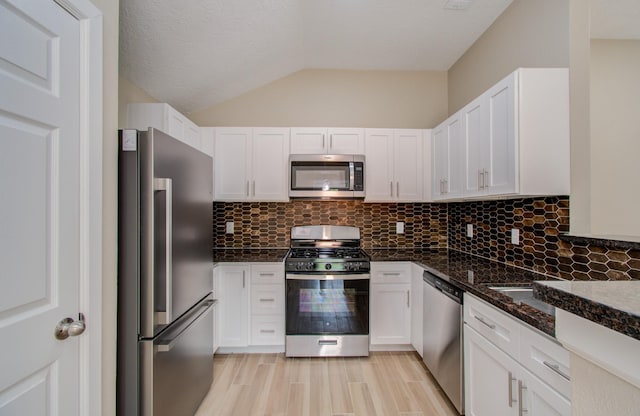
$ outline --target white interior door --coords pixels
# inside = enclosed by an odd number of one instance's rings
[[[79,379],[81,374],[79,336],[60,341],[54,337],[54,329],[60,320],[67,317],[77,319],[79,312],[80,275],[83,264],[82,230],[81,119],[81,22],[51,0],[0,0],[0,194],[2,198],[0,205],[0,324],[0,415],[59,415],[72,416],[80,414]]]

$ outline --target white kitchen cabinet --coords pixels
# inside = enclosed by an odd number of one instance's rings
[[[415,350],[422,358],[423,354],[423,272],[423,268],[412,263],[411,268],[412,277],[411,284],[411,344]]]
[[[365,135],[366,185],[366,202],[422,202],[423,180],[423,131],[410,129],[366,129]]]
[[[284,268],[282,263],[251,264],[251,297],[250,344],[254,346],[285,345],[285,285]]]
[[[432,193],[432,174],[433,176],[432,167],[433,162],[432,153],[433,140],[432,137],[433,132],[431,129],[423,130],[423,147],[422,145],[423,153],[422,159],[423,167],[423,181],[422,179],[423,189],[422,193],[423,197],[423,202],[432,202],[433,198]]]
[[[462,119],[458,112],[432,130],[432,184],[431,188],[432,198],[434,201],[454,199],[462,197],[463,193],[464,165],[464,145]]]
[[[494,415],[499,416],[520,416],[524,414],[532,416],[571,416],[571,406],[568,400],[528,371],[516,361],[498,348],[473,329],[466,327],[465,332],[465,398],[465,411],[467,415],[474,416]]]
[[[250,267],[245,264],[226,264],[222,265],[217,265],[214,270],[217,287],[217,308],[218,320],[217,331],[220,347],[246,347],[249,342],[249,299],[250,289],[249,285],[250,277]]]
[[[212,157],[213,161],[212,170],[213,179],[212,184],[212,195],[215,195],[215,174],[216,170],[214,152],[215,128],[211,127],[200,127],[201,146],[201,150],[205,153]]]
[[[435,199],[445,200],[462,198],[479,199],[486,197],[511,196],[568,195],[570,190],[568,69],[559,68],[521,68],[510,74],[452,116],[434,130],[434,150],[432,158],[434,164],[433,193]],[[461,164],[464,178],[461,192],[447,188],[447,168],[445,160],[452,164],[455,157]],[[460,123],[457,132],[463,140],[458,153],[446,155],[445,137],[451,132],[445,128],[453,121]]]
[[[231,128],[216,128],[215,134],[214,159],[214,164],[216,168],[214,177],[215,199],[219,201],[288,201],[287,171],[289,142],[289,129],[283,128]]]
[[[166,103],[131,103],[127,105],[127,128],[131,128],[141,130],[146,130],[150,127],[156,128],[200,150],[201,148],[201,140],[199,127],[185,116]]]
[[[370,345],[411,345],[411,286],[412,282],[411,271],[411,263],[403,262],[371,262],[370,300]]]
[[[320,127],[316,128],[304,127],[306,128],[291,128],[291,137],[290,154],[364,154],[364,130],[359,128],[324,128]]]
[[[526,415],[545,416],[550,415],[567,416],[571,415],[569,369],[569,356],[567,351],[559,345],[490,305],[470,295],[464,295],[464,355],[465,377],[465,414],[477,416],[490,415]]]

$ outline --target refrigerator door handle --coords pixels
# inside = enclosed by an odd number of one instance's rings
[[[165,198],[165,271],[165,311],[156,311],[156,324],[167,325],[172,322],[172,244],[172,239],[173,217],[172,209],[173,203],[172,178],[154,178],[154,191],[163,191],[166,193]]]
[[[162,352],[169,352],[175,345],[179,340],[180,337],[192,326],[202,318],[217,301],[218,300],[207,300],[199,306],[200,311],[195,318],[193,318],[189,324],[183,327],[174,335],[170,339],[166,339],[161,341],[155,345],[156,349],[159,353]]]

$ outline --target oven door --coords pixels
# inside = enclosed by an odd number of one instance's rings
[[[369,274],[303,274],[287,273],[286,278],[286,335],[369,335]]]

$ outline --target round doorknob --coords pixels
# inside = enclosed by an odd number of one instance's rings
[[[66,339],[70,336],[77,336],[81,334],[85,331],[86,326],[84,316],[81,312],[78,318],[79,319],[74,321],[73,319],[68,317],[61,320],[56,326],[54,331],[54,335],[58,340],[62,340]]]

